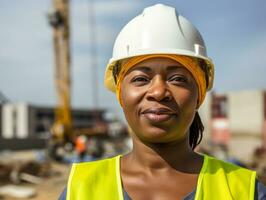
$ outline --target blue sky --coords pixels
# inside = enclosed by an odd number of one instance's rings
[[[248,89],[266,89],[266,83],[266,11],[266,0],[236,0],[210,1],[204,0],[200,1],[192,0],[181,1],[129,0],[94,0],[96,25],[96,41],[90,41],[90,30],[88,16],[88,0],[71,0],[71,16],[72,88],[72,104],[76,107],[93,107],[92,94],[93,87],[92,80],[91,61],[90,44],[97,48],[96,63],[99,89],[98,94],[99,98],[98,105],[102,107],[106,107],[118,112],[119,106],[113,94],[105,90],[103,84],[103,76],[106,64],[112,53],[112,46],[116,36],[124,25],[132,18],[141,13],[144,7],[158,3],[164,3],[176,7],[178,13],[192,21],[202,34],[207,46],[208,56],[213,59],[216,69],[214,90],[218,92],[234,91]],[[53,73],[53,61],[52,32],[45,17],[51,6],[51,0],[0,0],[0,78],[0,91],[6,95],[13,102],[29,102],[44,105],[54,105],[56,101]]]

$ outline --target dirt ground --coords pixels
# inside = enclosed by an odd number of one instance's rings
[[[49,177],[43,178],[42,179],[41,183],[37,184],[33,184],[23,183],[19,184],[18,186],[28,187],[36,189],[36,195],[30,198],[17,198],[5,195],[6,196],[0,196],[0,200],[29,200],[27,199],[34,200],[48,200],[46,199],[53,200],[57,200],[67,183],[68,176],[70,171],[71,165],[61,164],[53,162],[52,161],[51,168],[52,172],[53,170],[53,175]],[[20,152],[15,156],[21,158],[25,157],[29,158],[31,155],[31,153],[22,153]]]
[[[53,173],[48,177],[42,178],[41,182],[37,184],[21,183],[17,186],[25,187],[29,187],[36,190],[36,195],[30,198],[15,198],[11,196],[6,196],[0,195],[0,200],[53,200],[57,200],[67,184],[68,177],[71,167],[71,165],[56,163],[58,162],[51,161],[51,165],[50,170]],[[33,160],[36,159],[36,152],[32,151],[28,151],[26,152],[10,152],[4,154],[0,152],[0,160],[3,164],[5,160],[6,161],[12,162],[12,160],[19,161]],[[260,176],[260,180],[266,185],[266,155],[257,158],[256,165],[251,168],[257,171]],[[0,182],[1,185],[4,186]]]
[[[67,183],[68,174],[69,172],[70,166],[65,165],[53,164],[52,166],[53,170],[60,172],[60,176],[59,174],[53,177],[45,178],[41,183],[37,185],[33,185],[25,184],[25,186],[29,186],[35,188],[37,192],[36,196],[31,198],[26,198],[26,199],[10,197],[5,197],[4,200],[24,200],[28,199],[33,200],[48,200],[46,199],[54,200],[58,199],[58,198],[63,190]]]

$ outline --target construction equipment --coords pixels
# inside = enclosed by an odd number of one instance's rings
[[[69,17],[69,0],[53,0],[53,4],[54,10],[48,16],[50,24],[53,29],[53,37],[55,68],[55,78],[56,88],[58,103],[56,108],[55,115],[55,122],[53,126],[51,131],[52,135],[52,146],[55,147],[59,146],[67,141],[71,141],[73,136],[72,129],[71,108],[71,89],[70,66],[70,44],[69,40],[70,36]]]
[[[53,0],[53,5],[54,9],[48,16],[50,24],[53,30],[53,37],[55,68],[55,78],[57,98],[57,103],[55,114],[55,121],[51,130],[52,136],[49,141],[48,150],[51,157],[57,160],[61,160],[65,153],[65,149],[73,150],[77,137],[81,135],[92,136],[96,135],[101,136],[110,134],[111,136],[113,131],[124,133],[125,131],[125,127],[121,127],[118,131],[114,129],[114,123],[108,122],[100,119],[97,113],[97,109],[95,111],[95,124],[91,127],[73,128],[73,122],[71,114],[71,95],[70,52],[70,36],[69,13],[69,0]],[[94,74],[93,81],[96,87],[95,90],[97,90],[97,85],[96,74]],[[94,23],[92,16],[90,16],[90,24],[92,27]],[[96,52],[92,48],[91,53],[95,56]],[[97,98],[94,98],[94,103],[97,107]],[[92,5],[90,5],[90,15],[92,15]],[[91,63],[95,68],[95,61]],[[91,34],[91,40],[94,36],[94,33]],[[97,97],[97,92],[96,95],[92,95]]]

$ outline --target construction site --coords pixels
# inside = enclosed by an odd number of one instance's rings
[[[67,0],[52,0],[51,5],[52,9],[46,15],[47,25],[51,31],[50,39],[53,45],[50,50],[53,57],[53,77],[56,100],[54,105],[43,104],[20,101],[13,101],[6,95],[4,91],[0,91],[0,200],[24,200],[29,199],[34,200],[57,199],[66,187],[72,163],[88,162],[110,157],[120,154],[125,154],[132,149],[132,144],[127,123],[116,113],[108,107],[99,105],[99,97],[97,93],[100,87],[97,83],[97,70],[92,71],[92,80],[88,84],[93,85],[95,92],[89,95],[92,103],[92,107],[78,106],[72,106],[73,93],[72,86],[73,76],[71,70],[71,60],[72,56],[71,47],[71,19],[70,10],[72,4]],[[201,144],[196,148],[197,152],[207,154],[228,162],[256,171],[260,181],[266,185],[266,89],[243,89],[230,92],[217,93],[213,91],[209,93],[199,111],[202,120],[205,128]],[[88,8],[88,24],[91,28],[90,41],[94,41],[97,35],[93,28],[95,24],[93,1],[89,1]],[[90,65],[97,66],[97,60],[90,57]],[[97,49],[91,46],[90,53],[96,57]]]

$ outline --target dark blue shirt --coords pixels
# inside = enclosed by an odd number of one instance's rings
[[[266,200],[266,186],[264,186],[261,182],[257,180],[256,183],[255,193],[255,197],[254,200]],[[194,191],[188,194],[183,200],[194,200],[196,192],[196,190],[194,190]],[[67,192],[66,187],[59,198],[59,200],[66,200],[66,194]],[[123,194],[124,200],[131,200],[131,199],[125,190],[123,190]]]

